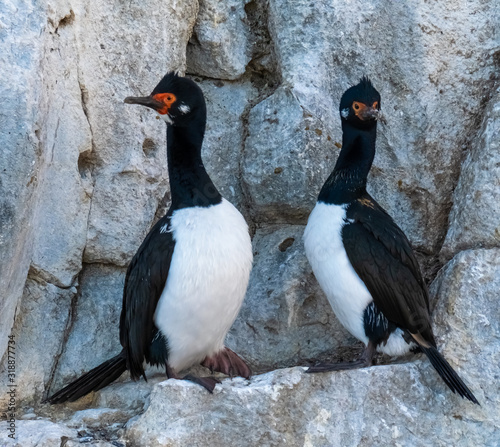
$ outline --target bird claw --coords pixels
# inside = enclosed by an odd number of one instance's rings
[[[200,385],[205,388],[208,392],[213,393],[213,391],[216,385],[221,383],[221,381],[213,377],[197,377],[193,375],[189,374],[185,376],[184,375],[183,380],[187,380]]]

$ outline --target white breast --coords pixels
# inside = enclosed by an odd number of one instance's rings
[[[225,336],[236,318],[246,293],[253,258],[251,242],[245,220],[232,204],[224,199],[220,204],[209,207],[196,207],[182,209],[174,212],[171,219],[171,229],[175,243],[175,247],[167,281],[155,313],[155,324],[167,337],[169,344],[169,365],[177,371],[202,361],[207,355],[211,355],[223,348]]]
[[[364,331],[363,316],[365,308],[373,300],[365,285],[354,270],[348,258],[342,242],[341,233],[342,228],[345,224],[346,206],[317,203],[310,216],[304,234],[304,242],[306,254],[316,278],[327,297],[338,319],[351,334],[366,344],[368,340]]]

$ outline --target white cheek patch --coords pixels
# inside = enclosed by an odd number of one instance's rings
[[[173,124],[173,121],[168,114],[169,113],[163,114],[157,115],[162,119],[168,124]]]
[[[191,110],[189,106],[183,103],[181,103],[180,107],[179,105],[179,110],[182,114],[186,114],[190,112],[190,110]]]
[[[346,108],[342,110],[341,113],[342,118],[346,119],[349,115],[349,110],[350,109]]]

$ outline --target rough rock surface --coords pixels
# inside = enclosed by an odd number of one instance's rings
[[[212,78],[233,80],[238,78],[245,73],[246,66],[250,60],[250,52],[248,38],[249,32],[245,24],[245,4],[249,1],[231,0],[222,2],[215,0],[201,0],[199,12],[194,30],[187,49],[187,72]]]
[[[313,275],[305,255],[302,241],[304,226],[287,226],[278,228],[274,227],[258,229],[253,239],[254,263],[247,297],[237,319],[227,337],[227,344],[246,359],[256,371],[267,371],[274,368],[295,365],[332,356],[342,346],[351,346],[358,343],[339,323]]]
[[[243,150],[243,135],[244,129],[242,117],[250,100],[255,94],[255,88],[249,83],[234,84],[210,81],[205,81],[200,83],[207,102],[207,126],[202,155],[206,168],[219,191],[224,197],[240,209],[244,206],[244,200],[241,182],[240,166]]]
[[[93,187],[89,171],[82,161],[92,154],[92,133],[82,105],[82,93],[80,89],[78,68],[71,58],[78,51],[74,33],[61,24],[56,32],[50,34],[49,42],[50,50],[46,49],[43,60],[45,78],[58,81],[49,84],[42,90],[41,105],[49,112],[41,116],[37,125],[41,127],[38,133],[45,160],[45,167],[38,170],[37,177],[39,201],[33,218],[37,229],[42,227],[45,231],[35,231],[31,273],[59,287],[67,288],[72,286],[82,266],[82,256],[86,241],[87,224]],[[71,12],[67,11],[67,20],[71,20]]]
[[[334,151],[335,147],[328,128],[310,115],[301,105],[294,93],[289,88],[281,87],[271,96],[254,107],[249,114],[248,135],[246,142],[243,167],[243,179],[248,191],[253,214],[255,220],[265,220],[283,223],[292,221],[304,223],[313,207],[320,189],[332,169],[336,156]]]
[[[64,442],[77,437],[77,431],[62,424],[54,423],[47,420],[22,420],[16,422],[16,439],[14,440],[8,437],[7,422],[0,422],[0,442],[2,446],[17,447],[52,447],[64,445]]]
[[[479,409],[448,394],[428,363],[419,361],[413,364],[384,366],[334,374],[306,375],[301,368],[277,370],[254,379],[249,385],[240,379],[228,380],[210,396],[192,385],[173,381],[162,382],[152,391],[150,405],[144,414],[129,423],[125,437],[133,445],[147,445],[153,447],[190,445],[194,446],[234,444],[244,446],[362,446],[387,445],[425,446],[432,434],[433,446],[495,445],[499,427],[498,417],[491,406]],[[205,410],[201,417],[199,407]]]
[[[479,246],[489,247],[500,246],[500,204],[499,199],[500,177],[500,91],[496,92],[485,111],[483,126],[475,141],[472,149],[468,154],[463,164],[459,181],[454,193],[454,202],[449,219],[450,223],[442,251],[443,255],[450,257],[458,251]]]
[[[31,224],[34,206],[36,202],[37,169],[39,165],[39,145],[37,119],[37,104],[41,92],[34,87],[40,82],[39,61],[43,50],[42,42],[38,39],[44,18],[44,13],[36,8],[29,1],[18,5],[14,2],[3,2],[0,6],[0,95],[2,99],[0,113],[0,210],[0,357],[5,351],[9,333],[13,323],[16,307],[21,296],[29,267],[32,253],[33,228]]]
[[[500,362],[500,351],[498,347],[500,340],[500,308],[498,304],[498,292],[500,285],[500,248],[463,251],[453,258],[442,270],[433,284],[432,290],[438,298],[434,321],[441,350],[448,360],[453,364],[467,365],[467,377],[482,406],[500,407],[500,389],[498,385],[498,366]],[[500,418],[498,410],[495,417]]]
[[[117,354],[122,350],[119,341],[119,325],[125,269],[95,264],[86,266],[80,278],[82,283],[80,287],[77,301],[73,312],[69,337],[65,340],[64,349],[58,361],[57,368],[52,385],[52,393],[57,390],[78,376]]]
[[[75,288],[61,289],[51,284],[41,283],[29,279],[26,283],[23,298],[18,312],[20,316],[16,321],[12,333],[15,343],[13,347],[14,368],[17,400],[18,402],[41,401],[45,396],[46,387],[52,378],[54,359],[58,358],[61,353],[66,330],[70,319],[71,302],[77,292]],[[8,375],[2,370],[0,377],[0,388],[7,391]],[[0,408],[6,408],[6,393],[0,393]]]
[[[0,315],[0,388],[5,388],[7,334],[14,333],[18,346],[19,413],[31,420],[19,420],[18,445],[61,445],[62,436],[70,436],[66,446],[78,445],[82,439],[105,446],[124,435],[118,425],[150,405],[140,421],[159,421],[163,445],[197,445],[191,434],[202,428],[208,442],[242,445],[236,427],[259,445],[328,445],[330,438],[342,445],[493,445],[500,438],[498,418],[498,313],[493,296],[498,287],[498,132],[499,10],[494,0],[393,2],[389,1],[311,2],[284,0],[218,2],[214,0],[147,0],[89,5],[79,0],[7,2],[0,3]],[[167,70],[189,71],[205,92],[209,114],[203,156],[209,173],[223,194],[243,211],[250,224],[256,255],[246,302],[227,342],[247,358],[256,372],[328,358],[354,356],[359,346],[337,323],[306,262],[301,245],[303,226],[323,183],[335,163],[341,138],[338,102],[343,91],[366,73],[381,93],[387,124],[379,127],[375,161],[368,188],[407,233],[424,264],[430,282],[443,262],[450,261],[433,283],[436,329],[444,352],[471,385],[483,407],[470,406],[451,395],[425,360],[347,373],[310,377],[297,368],[270,373],[247,382],[225,380],[212,397],[188,383],[169,381],[156,388],[149,405],[149,390],[164,377],[163,372],[147,382],[119,382],[68,406],[40,406],[40,397],[118,351],[118,320],[125,267],[155,220],[166,210],[169,198],[165,150],[165,125],[149,110],[122,104],[127,95],[147,95]],[[158,440],[156,432],[143,433],[136,422],[129,422],[128,439]],[[80,437],[62,427],[36,418],[42,415],[85,431]],[[112,437],[100,436],[99,418],[112,426]],[[55,438],[42,438],[53,429]],[[165,404],[158,401],[169,390]]]

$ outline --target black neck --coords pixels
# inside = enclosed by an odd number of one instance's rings
[[[205,129],[204,120],[202,120],[203,125],[195,125],[184,127],[167,126],[167,150],[169,178],[172,201],[171,210],[197,206],[206,207],[220,203],[222,198],[206,171],[201,158],[201,148]]]
[[[368,129],[357,129],[348,123],[342,122],[343,136],[342,148],[333,171],[325,183],[318,197],[318,201],[326,203],[337,204],[343,204],[348,203],[360,197],[366,193],[366,184],[369,171],[372,165],[375,154],[376,125]]]

